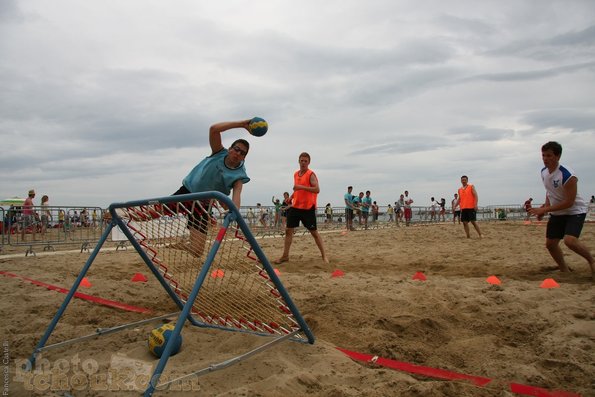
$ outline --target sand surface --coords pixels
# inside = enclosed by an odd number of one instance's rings
[[[512,396],[510,382],[590,396],[595,395],[595,288],[586,261],[563,248],[573,273],[547,272],[540,268],[553,264],[544,247],[544,225],[502,222],[481,224],[485,239],[465,239],[461,225],[444,224],[347,232],[333,231],[322,234],[332,264],[323,263],[310,235],[295,237],[290,261],[277,266],[281,280],[317,338],[314,345],[286,341],[229,368],[193,378],[176,388],[189,388],[195,391],[167,390],[155,395],[256,396]],[[3,340],[4,388],[10,396],[49,395],[66,396],[140,395],[116,389],[145,389],[139,380],[157,361],[146,348],[150,324],[43,352],[38,361],[45,366],[45,372],[23,373],[16,366],[29,356],[66,296],[15,277],[0,276],[0,330]],[[79,292],[153,310],[151,315],[116,309],[78,299],[72,301],[48,343],[93,333],[97,327],[110,327],[178,310],[131,247],[124,251],[102,250],[87,274],[92,287],[80,288]],[[241,354],[269,339],[245,334],[185,326],[183,350],[169,360],[164,376],[182,375]],[[74,251],[49,255],[0,257],[0,270],[69,289],[90,253]],[[380,365],[352,360],[336,347],[408,363],[493,379],[483,387],[465,380],[443,380],[385,368]],[[271,261],[280,255],[283,238],[258,238],[259,243]],[[595,253],[595,224],[586,224],[581,239]],[[545,278],[554,278],[561,287],[550,289],[539,288]],[[137,271],[149,277],[149,281],[133,283],[131,279]],[[490,285],[485,279],[493,274],[501,280],[501,285]],[[423,272],[427,281],[412,280],[414,273]],[[336,269],[345,272],[343,277],[330,277]]]

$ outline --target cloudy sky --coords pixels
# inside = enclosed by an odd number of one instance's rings
[[[246,165],[252,181],[244,187],[242,204],[269,203],[272,196],[291,189],[299,152],[308,151],[322,188],[318,203],[340,205],[347,185],[353,185],[355,192],[369,190],[381,206],[393,202],[407,189],[417,205],[427,205],[431,197],[451,199],[462,174],[467,174],[479,193],[480,205],[517,204],[531,196],[541,203],[545,194],[540,179],[540,145],[554,139],[564,146],[562,161],[579,174],[579,192],[588,199],[595,191],[595,2],[591,0],[527,1],[281,0],[260,1],[132,0],[1,0],[0,5],[0,197],[25,196],[28,189],[36,188],[38,205],[42,194],[49,194],[51,205],[106,206],[113,202],[165,196],[177,190],[188,171],[209,153],[207,131],[213,122],[262,116],[270,123],[269,133],[261,138],[247,136],[252,146]],[[247,134],[243,129],[224,133],[224,146]]]

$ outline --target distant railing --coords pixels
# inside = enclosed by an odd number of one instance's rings
[[[26,256],[30,254],[36,255],[33,247],[43,246],[43,251],[54,250],[56,245],[75,244],[81,244],[81,250],[88,249],[89,244],[97,242],[103,230],[103,210],[98,207],[71,207],[49,206],[32,206],[32,214],[24,214],[21,207],[13,207],[3,213],[2,242],[11,246],[27,246]]]
[[[81,252],[88,249],[97,242],[106,226],[104,219],[105,210],[97,207],[34,206],[33,211],[34,215],[27,217],[22,214],[22,210],[18,207],[6,210],[0,206],[0,214],[3,220],[0,230],[0,253],[8,246],[17,247],[28,247],[24,255],[35,254],[35,250],[54,251],[56,246],[71,244],[80,245]],[[283,236],[285,232],[285,220],[280,211],[277,215],[274,206],[242,206],[239,210],[256,237],[266,237]],[[501,220],[518,221],[527,219],[527,213],[522,205],[497,205],[478,208],[477,221],[497,221]],[[434,215],[431,207],[412,206],[411,225],[444,223],[453,221],[452,208],[445,208],[444,217],[440,213],[440,208],[436,209]],[[317,217],[318,230],[333,230],[345,228],[345,207],[332,207],[329,215],[325,207],[317,207]],[[405,220],[404,216],[390,211],[388,206],[380,206],[376,221],[371,210],[368,214],[368,229],[388,228],[403,224]],[[355,213],[353,226],[357,229],[364,229],[364,222],[360,220],[360,214]],[[589,207],[589,219],[595,219],[595,204]],[[295,232],[304,234],[308,231],[301,226]],[[117,235],[113,240],[118,241]]]

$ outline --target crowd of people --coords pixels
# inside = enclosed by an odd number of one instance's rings
[[[380,212],[377,202],[372,200],[370,191],[361,192],[357,195],[353,195],[353,187],[349,186],[344,196],[346,227],[347,230],[354,230],[353,224],[355,220],[366,229],[368,228],[368,220],[371,214],[371,221],[374,222],[378,221]],[[397,226],[403,223],[407,226],[411,224],[413,216],[413,208],[414,200],[406,190],[394,204],[389,204],[386,208],[386,214],[388,217],[388,222],[395,222]],[[434,222],[446,222],[446,215],[447,207],[446,198],[441,198],[439,202],[432,196],[428,206],[416,206],[423,209],[424,213],[428,215],[428,220]],[[454,198],[451,202],[450,210],[452,211],[453,223],[460,222],[461,211],[460,206],[459,194],[455,193]]]
[[[562,148],[557,142],[548,142],[541,148],[543,164],[542,178],[546,191],[545,203],[539,207],[532,207],[532,197],[524,203],[527,218],[534,215],[539,220],[546,214],[550,215],[546,231],[546,246],[560,271],[572,271],[567,265],[559,245],[561,240],[570,249],[586,259],[595,279],[595,265],[589,250],[579,239],[589,205],[578,193],[577,178],[572,170],[559,164]],[[240,209],[242,186],[250,181],[244,165],[250,144],[244,139],[236,139],[229,148],[223,147],[221,133],[234,129],[244,129],[250,134],[249,120],[216,123],[208,129],[211,154],[198,163],[182,181],[182,186],[173,195],[209,191],[218,191],[226,195],[232,194],[232,202]],[[298,157],[299,169],[294,174],[293,192],[283,192],[283,199],[272,197],[273,211],[273,227],[285,227],[285,239],[282,255],[273,262],[279,264],[288,261],[295,228],[302,224],[311,234],[325,263],[329,262],[322,239],[317,229],[317,198],[320,188],[316,175],[309,167],[311,159],[309,153],[303,152]],[[466,237],[471,238],[470,223],[480,239],[483,235],[477,222],[478,196],[475,186],[469,183],[469,178],[464,174],[460,179],[461,185],[450,204],[454,222],[462,223]],[[379,207],[369,190],[353,195],[353,186],[349,186],[344,196],[346,231],[355,230],[353,222],[356,217],[363,229],[368,229],[370,221],[378,221]],[[406,189],[393,206],[388,205],[387,213],[390,221],[410,226],[412,218],[412,207],[415,202]],[[192,214],[189,223],[191,245],[197,245],[200,253],[206,237],[205,214]],[[446,221],[446,199],[431,197],[427,207],[431,221]],[[255,211],[250,207],[246,215],[249,225],[259,224],[265,228],[269,223],[269,210],[258,203]],[[36,214],[33,210],[33,200],[35,193],[32,189],[22,207],[23,237],[26,228],[34,223]],[[49,201],[45,195],[42,200],[41,223],[47,227],[51,214],[43,209]],[[333,222],[333,210],[329,202],[325,207],[325,222]],[[81,220],[81,224],[86,224],[86,220]],[[595,201],[592,195],[591,202]]]
[[[99,215],[97,209],[93,209],[90,213],[87,208],[78,209],[68,209],[52,207],[49,204],[49,195],[43,195],[39,206],[35,205],[34,201],[36,194],[35,189],[30,189],[27,196],[21,205],[12,204],[5,213],[2,225],[2,230],[6,233],[20,235],[22,242],[26,241],[26,235],[33,235],[34,240],[36,233],[43,237],[47,233],[48,229],[57,228],[90,227],[94,227],[98,226]]]

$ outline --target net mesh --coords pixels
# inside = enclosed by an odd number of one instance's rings
[[[252,247],[236,223],[232,222],[226,230],[221,224],[226,212],[216,199],[202,200],[145,205],[118,209],[117,213],[149,259],[182,302],[186,303],[203,265],[209,266],[208,273],[193,304],[192,313],[200,322],[228,329],[259,333],[285,335],[300,328],[287,304],[254,252]],[[216,240],[222,241],[212,262],[205,263],[206,257]],[[295,337],[305,339],[301,331]]]

